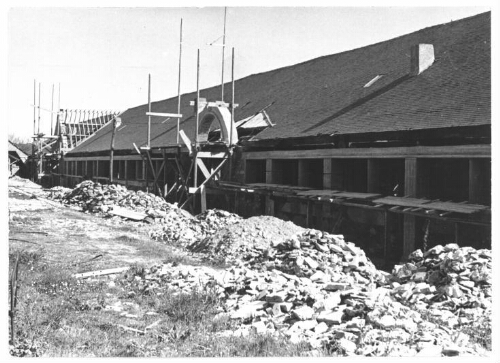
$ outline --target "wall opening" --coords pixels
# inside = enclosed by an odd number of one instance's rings
[[[300,159],[299,162],[299,169],[298,174],[299,185],[316,189],[323,189],[323,159]]]
[[[126,160],[127,166],[127,172],[126,179],[129,180],[135,180],[136,178],[136,165],[137,165],[135,160],[128,160],[127,162]]]
[[[247,183],[266,183],[266,160],[265,159],[261,160],[246,160],[245,181]]]
[[[368,161],[368,191],[370,192],[379,193],[385,196],[397,196],[401,197],[404,196],[405,164],[405,160],[401,158],[402,159],[372,159]]]
[[[102,160],[98,161],[98,176],[101,177],[109,177],[110,173],[110,162],[105,160]],[[116,165],[116,163],[113,164]]]
[[[438,199],[444,201],[462,202],[469,200],[469,163],[468,159],[424,159],[421,163],[422,167],[419,171],[421,187],[418,192],[419,196],[431,199]]]
[[[288,159],[275,159],[272,163],[272,184],[280,184],[287,185],[298,186],[298,160]]]

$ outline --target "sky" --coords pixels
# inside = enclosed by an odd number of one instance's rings
[[[30,138],[33,134],[33,120],[38,118],[38,112],[33,113],[34,95],[34,83],[36,79],[36,103],[40,102],[42,108],[121,110],[147,103],[148,73],[152,77],[151,96],[153,101],[177,96],[180,24],[183,18],[183,36],[181,93],[196,91],[196,53],[200,48],[200,89],[221,83],[222,38],[224,26],[224,6],[200,7],[23,7],[12,5],[7,10],[7,132],[22,138]],[[358,7],[301,7],[227,7],[224,80],[231,81],[231,48],[235,50],[235,79],[298,63],[318,57],[357,48],[416,31],[423,28],[478,14],[490,10],[489,6],[435,7],[390,7],[386,6]],[[43,133],[50,134],[52,113],[42,110],[40,128]]]

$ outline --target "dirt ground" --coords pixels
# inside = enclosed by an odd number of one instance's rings
[[[74,266],[75,273],[134,265],[149,265],[162,262],[165,256],[178,255],[179,259],[187,259],[196,264],[196,258],[188,257],[187,253],[166,245],[151,240],[147,233],[150,226],[146,224],[110,218],[104,218],[85,213],[40,197],[32,197],[39,194],[41,190],[39,186],[28,181],[15,180],[9,180],[9,246],[11,252],[22,250],[28,252],[43,252],[43,256],[51,264],[57,265]]]

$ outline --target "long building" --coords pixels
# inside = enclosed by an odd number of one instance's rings
[[[230,82],[225,85],[225,100],[220,99],[220,86],[201,90],[198,102],[196,93],[183,94],[181,100],[179,134],[175,117],[151,117],[148,142],[148,112],[161,114],[177,112],[177,97],[148,104],[128,109],[120,115],[121,125],[114,129],[112,121],[62,157],[56,183],[72,186],[84,179],[106,182],[112,177],[113,182],[186,199],[189,192],[195,193],[198,206],[223,208],[247,216],[262,214],[274,215],[301,225],[344,234],[351,240],[363,246],[372,259],[381,265],[402,259],[417,248],[428,248],[436,244],[456,243],[482,247],[491,245],[491,12],[472,17],[428,28],[390,40],[353,50],[318,58],[299,64],[245,77],[236,81],[233,108]],[[110,157],[112,140],[114,161],[111,174]],[[228,122],[234,110],[234,127]]]

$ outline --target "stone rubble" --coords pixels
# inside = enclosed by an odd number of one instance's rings
[[[106,215],[111,215],[110,213],[115,206],[122,207],[134,211],[146,213],[152,222],[155,220],[159,221],[167,215],[167,212],[182,214],[188,213],[179,209],[174,205],[168,203],[160,197],[150,193],[129,190],[124,186],[112,184],[108,185],[97,183],[90,181],[84,181],[72,189],[56,187],[49,190],[48,195],[49,198],[60,202],[66,205],[70,205],[79,207],[85,212],[96,213]]]
[[[183,247],[187,247],[199,241],[201,241],[214,234],[225,227],[236,223],[242,220],[240,216],[221,210],[211,209],[194,217],[187,213],[182,214],[177,210],[171,210],[162,218],[160,227],[152,229],[149,234],[155,240]]]
[[[478,250],[471,247],[460,247],[456,244],[449,244],[445,246],[437,245],[424,253],[420,250],[414,251],[409,257],[409,262],[402,265],[396,265],[392,271],[391,295],[397,300],[419,311],[423,311],[446,322],[449,327],[471,324],[479,319],[477,318],[491,316],[492,300],[492,257],[491,250],[484,249]]]
[[[150,267],[138,282],[144,291],[179,293],[188,293],[193,289],[211,290],[225,302],[225,309],[218,314],[215,319],[226,318],[241,322],[238,329],[217,333],[223,336],[245,336],[252,333],[263,334],[284,335],[294,342],[307,341],[313,350],[323,347],[336,350],[346,355],[379,356],[452,356],[483,355],[487,352],[477,345],[471,344],[467,335],[426,320],[423,311],[419,311],[398,301],[399,291],[393,286],[398,278],[402,283],[402,274],[389,274],[376,270],[363,251],[352,244],[344,241],[342,236],[313,230],[306,230],[301,234],[280,243],[272,244],[263,256],[243,255],[237,265],[221,270],[200,266],[174,266],[170,264]],[[487,260],[488,252],[468,250],[471,256]],[[491,272],[491,265],[485,264],[482,270],[481,279]],[[411,284],[415,269],[412,276],[404,275]],[[443,315],[444,321],[449,321],[451,316]],[[448,260],[442,255],[442,262]],[[491,303],[492,298],[484,297]],[[432,252],[425,256],[435,256]]]
[[[253,217],[246,220],[229,212],[212,209],[195,217],[149,193],[129,191],[122,186],[83,182],[71,191],[54,190],[52,198],[67,204],[77,205],[86,211],[105,214],[115,205],[146,213],[158,223],[151,227],[150,235],[153,239],[204,254],[208,259],[231,263],[231,267],[221,270],[200,266],[189,266],[166,264],[145,269],[142,274],[127,277],[122,283],[134,283],[145,293],[188,293],[194,289],[215,292],[224,302],[225,308],[214,319],[226,318],[239,322],[239,329],[217,333],[226,336],[244,336],[250,333],[284,335],[294,342],[307,341],[313,351],[322,348],[334,350],[346,355],[379,356],[447,356],[488,355],[485,349],[471,341],[467,334],[460,332],[460,328],[490,324],[492,301],[492,258],[490,250],[476,250],[471,247],[459,247],[455,244],[434,247],[424,253],[418,250],[411,254],[407,263],[395,266],[391,274],[378,270],[359,247],[337,235],[312,229],[305,229],[269,216]]]

